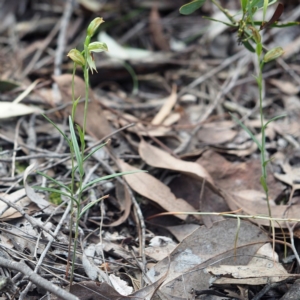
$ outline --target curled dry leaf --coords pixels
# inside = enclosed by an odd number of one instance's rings
[[[121,126],[125,126],[129,124],[130,123],[135,123],[135,126],[129,128],[126,130],[145,136],[154,136],[158,137],[163,136],[170,132],[170,129],[164,126],[153,127],[155,126],[148,127],[141,123],[140,123],[139,119],[132,115],[128,114],[123,114],[123,117],[127,119],[120,119],[119,122]]]
[[[248,265],[244,266],[221,265],[217,267],[215,266],[209,266],[206,271],[215,276],[215,280],[213,280],[213,284],[229,284],[240,285],[244,284],[251,285],[260,285],[283,281],[290,276],[285,269],[278,261],[278,256],[273,250],[270,244],[265,244],[259,249],[255,255],[251,260]]]
[[[154,44],[161,50],[168,51],[170,50],[170,46],[166,37],[163,32],[162,20],[159,13],[157,6],[154,4],[152,7],[151,12],[149,18],[149,30],[151,34]]]
[[[146,163],[154,167],[163,168],[180,172],[188,175],[194,178],[202,180],[204,179],[205,181],[211,184],[211,186],[215,186],[213,180],[207,171],[201,165],[197,163],[184,161],[176,158],[164,151],[160,149],[149,144],[142,140],[139,145],[139,153],[140,155]]]
[[[6,119],[8,118],[21,116],[29,114],[33,114],[33,113],[37,114],[41,114],[43,111],[40,109],[36,107],[27,106],[27,105],[20,103],[7,102],[1,101],[0,104],[0,119]]]
[[[198,138],[203,142],[210,145],[221,144],[231,141],[237,134],[237,131],[232,129],[233,125],[235,124],[231,121],[224,121],[220,122],[213,122],[205,124],[204,124],[198,132]]]
[[[132,174],[123,176],[127,182],[132,189],[139,194],[155,202],[167,211],[188,212],[196,212],[196,210],[184,200],[176,197],[167,186],[149,174],[145,173],[136,173]],[[121,160],[118,160],[120,166],[123,172],[137,170],[137,169],[133,167]],[[178,218],[185,220],[187,216],[181,215],[177,215]]]
[[[269,82],[275,86],[282,92],[288,95],[295,95],[299,93],[299,87],[298,87],[291,82],[287,81],[285,81],[274,79],[270,79]]]
[[[168,117],[177,101],[177,95],[176,90],[177,92],[177,87],[174,85],[172,89],[172,92],[170,96],[166,98],[164,103],[160,110],[159,111],[153,119],[151,123],[154,125],[158,125],[162,124],[164,120]]]

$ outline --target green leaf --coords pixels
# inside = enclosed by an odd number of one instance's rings
[[[263,7],[263,23],[265,20],[266,15],[268,4],[269,6],[269,0],[264,0]]]
[[[46,178],[54,183],[59,186],[65,189],[69,192],[71,193],[71,192],[70,188],[59,181],[53,178],[42,172],[38,171],[36,171],[36,173]]]
[[[255,53],[255,50],[251,44],[247,39],[246,41],[242,41],[242,42],[246,49],[253,53]]]
[[[264,6],[265,0],[254,0],[250,2],[251,4],[251,8],[256,7],[259,9],[262,9]],[[279,0],[270,0],[272,1],[268,1],[268,6],[269,6],[277,2]]]
[[[72,111],[71,116],[72,116],[72,120],[75,120],[75,115],[78,103],[79,103],[80,97],[78,97],[73,103],[72,107]]]
[[[235,28],[239,26],[236,25],[231,23],[223,22],[225,21],[220,21],[220,20],[205,16],[203,16],[203,18],[209,20],[223,24],[229,27],[235,27]]]
[[[61,129],[50,119],[46,116],[46,115],[42,114],[44,118],[54,126],[60,133],[68,143],[69,144],[70,144],[70,140],[69,139]]]
[[[104,51],[108,51],[108,47],[107,47],[106,43],[100,42],[93,42],[88,45],[88,49],[90,52],[94,52],[99,53]]]
[[[283,115],[276,116],[267,121],[265,125],[264,124],[264,128],[265,130],[268,125],[269,124],[274,121],[276,120],[287,116],[286,114],[281,114]]]
[[[241,0],[241,6],[243,13],[245,13],[247,9],[248,1],[249,0]]]
[[[233,118],[235,122],[239,124],[249,135],[254,142],[255,142],[261,152],[261,145],[257,139],[247,127],[237,118],[232,114],[230,112],[231,117]]]
[[[83,207],[78,218],[78,221],[88,209],[92,207],[99,202],[105,198],[107,197],[105,196],[104,196],[100,198],[87,204],[87,205]]]
[[[256,46],[256,53],[258,57],[260,57],[262,52],[262,44],[260,43],[259,42]]]
[[[283,56],[284,51],[282,47],[276,47],[268,51],[265,55],[263,59],[263,62],[266,63],[271,61],[281,56],[282,54]]]
[[[38,190],[50,192],[54,192],[67,197],[71,199],[72,200],[74,200],[77,204],[77,200],[74,198],[69,194],[58,189],[46,187],[36,186],[34,186],[33,189]]]
[[[268,191],[268,189],[266,181],[264,177],[262,176],[261,175],[260,181],[261,185],[263,188],[266,194]]]
[[[84,157],[83,161],[85,161],[90,157],[96,152],[100,149],[106,145],[107,145],[108,142],[104,142],[106,143],[100,145],[96,147],[95,148],[95,149],[86,156]]]
[[[81,149],[85,149],[85,143],[84,136],[83,132],[81,128],[77,123],[76,126],[79,136],[81,145]]]
[[[184,15],[188,15],[192,13],[198,9],[204,4],[206,0],[195,0],[182,6],[179,11],[180,11],[180,13]]]
[[[76,136],[72,121],[71,116],[69,116],[69,126],[71,134],[71,140],[72,144],[75,154],[79,171],[80,175],[83,176],[84,174],[83,164],[82,157],[80,152],[79,147]]]
[[[117,173],[101,177],[91,181],[82,187],[82,192],[89,187],[99,182],[110,179],[120,176],[132,174],[137,173],[144,172],[148,172],[146,171],[140,170],[136,170],[134,171],[130,171]]]

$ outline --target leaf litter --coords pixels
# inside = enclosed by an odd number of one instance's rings
[[[0,83],[13,82],[13,86],[1,90],[0,139],[1,144],[0,167],[1,254],[8,262],[25,260],[33,271],[49,279],[49,287],[59,285],[81,299],[188,299],[198,294],[208,298],[209,293],[246,299],[262,290],[262,286],[296,277],[295,263],[282,264],[287,245],[287,256],[293,255],[293,244],[299,241],[298,229],[289,221],[299,218],[299,170],[297,149],[299,145],[299,69],[294,40],[286,35],[284,63],[274,64],[272,70],[266,70],[265,102],[264,109],[268,119],[285,112],[287,116],[268,125],[267,132],[267,149],[270,160],[267,179],[270,193],[273,222],[273,233],[269,235],[269,220],[254,218],[268,215],[265,197],[260,182],[260,167],[257,146],[229,116],[228,111],[243,120],[256,138],[260,138],[259,114],[256,108],[255,84],[252,77],[253,65],[249,57],[241,68],[241,56],[234,56],[240,49],[236,42],[236,35],[196,15],[178,17],[178,9],[185,1],[153,3],[146,1],[132,2],[122,9],[116,1],[104,4],[84,0],[69,22],[65,52],[78,41],[83,31],[82,22],[102,10],[107,26],[98,36],[99,41],[108,43],[109,52],[95,56],[98,72],[90,77],[91,81],[86,140],[92,147],[101,140],[111,139],[106,148],[97,151],[84,163],[88,182],[115,172],[142,169],[149,172],[129,175],[117,181],[107,180],[86,190],[85,204],[106,195],[110,196],[85,212],[80,224],[80,246],[76,251],[75,284],[70,288],[65,277],[70,232],[68,208],[64,190],[46,178],[42,179],[34,170],[43,171],[68,187],[70,176],[70,148],[40,115],[43,111],[63,132],[67,133],[66,119],[71,111],[71,64],[63,57],[57,74],[53,77],[53,55],[59,55],[57,33],[62,31],[59,22],[66,7],[63,2],[54,6],[43,1],[41,5],[33,0],[29,9],[26,5],[19,10],[3,1],[7,15],[2,21],[11,22],[8,16],[14,16],[19,40],[15,41],[23,51],[21,55],[15,52],[7,25],[3,24],[4,41],[0,41]],[[45,296],[45,291],[28,284],[28,276],[15,279],[16,269],[11,269],[5,278],[12,278],[15,288],[8,289],[16,299],[24,291],[23,300]],[[80,76],[75,77],[75,98],[81,99],[74,117],[80,125],[83,112],[84,83]],[[215,11],[208,0],[200,12],[213,17]],[[52,188],[52,192],[37,193],[32,187],[37,185]],[[40,11],[49,17],[37,22],[33,16]],[[298,27],[290,27],[290,36],[297,36]],[[225,217],[236,210],[241,219]],[[238,2],[233,0],[230,9],[238,11]],[[298,6],[291,3],[286,10],[288,14]],[[278,41],[279,33],[270,28],[270,32]],[[155,217],[161,212],[168,212],[171,216]],[[218,215],[196,215],[200,211]],[[29,136],[29,119],[34,132]],[[230,84],[225,85],[227,77],[232,77]],[[201,28],[211,28],[205,35]],[[14,103],[14,99],[21,99],[23,103]],[[31,166],[33,160],[39,164]],[[26,9],[29,17],[24,18]]]

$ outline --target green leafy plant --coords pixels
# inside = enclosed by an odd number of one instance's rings
[[[79,229],[79,223],[80,219],[86,211],[100,201],[108,197],[108,194],[82,207],[81,205],[84,194],[88,188],[101,182],[107,180],[123,175],[135,173],[137,171],[127,172],[123,172],[105,176],[98,178],[87,183],[84,183],[85,173],[84,168],[84,164],[89,157],[101,148],[107,143],[95,147],[90,153],[86,154],[85,138],[87,113],[89,94],[89,71],[93,72],[96,68],[93,56],[93,52],[100,52],[108,50],[105,43],[97,42],[91,42],[91,39],[101,24],[104,22],[103,19],[98,17],[93,20],[88,26],[83,51],[73,49],[68,53],[68,57],[74,62],[72,80],[72,113],[69,117],[69,124],[70,138],[53,122],[47,116],[43,116],[60,132],[70,147],[72,168],[71,173],[71,185],[67,185],[51,177],[44,173],[38,171],[36,172],[49,180],[54,187],[35,187],[36,189],[46,191],[56,195],[61,195],[69,198],[71,202],[70,235],[69,248],[69,254],[71,249],[73,218],[75,219],[75,232],[73,248],[72,267],[70,277],[70,286],[73,281],[77,244]],[[85,97],[83,121],[83,128],[75,123],[75,114],[79,99],[75,99],[74,91],[75,74],[77,66],[81,66],[83,70],[85,85]],[[80,138],[78,143],[77,135]],[[66,277],[68,273],[68,266],[67,268]],[[79,178],[77,181],[75,177]]]
[[[245,48],[254,53],[255,53],[259,68],[255,78],[258,86],[260,119],[261,125],[261,140],[259,141],[247,127],[242,123],[236,117],[232,115],[233,119],[245,130],[256,144],[261,154],[261,165],[262,173],[260,181],[266,196],[269,218],[271,218],[272,214],[269,199],[269,192],[267,182],[267,165],[269,161],[267,158],[267,154],[265,145],[266,141],[266,127],[273,121],[284,116],[283,114],[265,122],[263,112],[263,68],[265,64],[279,57],[283,54],[283,50],[281,47],[277,47],[268,51],[264,46],[260,32],[267,27],[283,27],[296,25],[300,22],[292,22],[281,24],[277,22],[283,11],[283,4],[279,3],[273,15],[269,21],[265,20],[267,9],[269,6],[277,2],[277,0],[240,0],[242,18],[238,20],[233,16],[215,0],[210,1],[221,11],[225,14],[229,22],[224,22],[211,18],[206,18],[214,21],[222,23],[226,25],[237,29],[238,41],[239,44],[243,44]],[[183,5],[180,9],[180,13],[187,15],[192,13],[203,5],[207,0],[196,0]],[[254,16],[259,10],[263,10],[263,21],[255,21]]]

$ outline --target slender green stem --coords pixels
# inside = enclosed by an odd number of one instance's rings
[[[212,3],[216,6],[217,6],[219,10],[223,12],[224,15],[229,19],[232,24],[236,24],[236,21],[233,16],[229,13],[227,9],[223,8],[216,0],[212,0]]]
[[[84,45],[84,55],[86,64],[85,64],[84,68],[84,72],[85,90],[85,100],[84,111],[83,130],[83,135],[85,135],[86,127],[87,112],[89,97],[89,82],[88,63],[87,65],[88,57],[88,46],[90,42],[91,38],[90,36],[87,36]]]
[[[72,81],[72,101],[73,105],[72,112],[72,121],[74,125],[75,114],[77,112],[75,111],[76,109],[76,105],[74,105],[75,101],[76,101],[75,96],[75,79],[76,67],[76,63],[73,64]]]
[[[69,265],[70,261],[70,257],[72,241],[72,237],[73,219],[74,202],[75,188],[75,170],[76,172],[75,165],[75,156],[74,151],[71,140],[70,141],[71,165],[72,167],[71,170],[71,196],[70,200],[71,202],[69,226],[69,237],[68,254],[68,258],[66,272],[66,278],[68,275]],[[73,105],[72,112],[72,121],[74,124],[75,112],[75,78],[76,68],[76,64],[75,62],[73,66],[72,81],[72,101]]]
[[[266,139],[265,132],[266,128],[264,123],[263,106],[263,75],[262,73],[264,64],[261,60],[261,56],[257,54],[258,64],[259,64],[258,77],[257,84],[258,82],[259,96],[259,107],[260,111],[261,133],[261,161],[262,175],[262,179],[261,181],[265,192],[268,210],[269,217],[272,218],[271,208],[269,199],[269,195],[267,183],[267,167],[266,154],[265,143]]]

